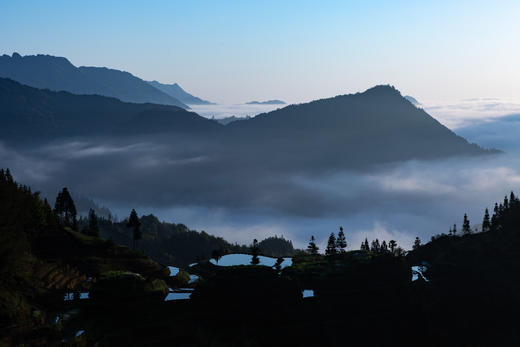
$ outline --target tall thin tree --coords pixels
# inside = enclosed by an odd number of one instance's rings
[[[347,247],[347,243],[345,235],[343,231],[343,227],[340,226],[340,230],[337,237],[336,242],[336,248],[338,253],[345,253],[345,248]]]
[[[142,238],[142,234],[140,230],[141,224],[141,223],[134,208],[132,210],[129,219],[126,225],[127,227],[132,229],[133,241],[133,247],[135,251],[136,245],[136,241],[141,239]]]
[[[308,245],[307,247],[307,251],[312,255],[317,255],[319,250],[319,247],[316,245],[314,236],[312,235]]]
[[[483,219],[482,228],[482,232],[486,232],[490,230],[491,226],[489,212],[487,208],[486,207]]]
[[[336,244],[336,238],[334,233],[331,233],[328,240],[327,246],[325,252],[325,254],[331,256],[331,255],[335,255],[337,253]]]
[[[470,223],[468,218],[467,215],[468,214],[464,214],[462,230],[463,235],[467,235],[471,233]]]

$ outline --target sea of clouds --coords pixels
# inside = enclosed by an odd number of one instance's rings
[[[408,249],[416,236],[426,241],[433,235],[447,231],[455,223],[460,226],[465,212],[473,224],[480,225],[485,208],[490,208],[512,190],[520,192],[520,140],[518,136],[520,129],[520,104],[474,99],[451,105],[423,106],[429,113],[472,142],[503,150],[503,154],[478,158],[454,158],[436,161],[412,161],[382,166],[369,172],[336,171],[321,174],[289,173],[274,175],[268,173],[231,170],[220,167],[211,156],[182,152],[182,143],[175,148],[143,137],[138,142],[73,140],[29,149],[16,149],[0,143],[0,161],[3,167],[10,167],[18,181],[53,195],[65,185],[75,193],[87,196],[108,207],[120,217],[125,217],[133,207],[140,214],[154,214],[166,221],[186,224],[191,228],[222,236],[233,242],[246,243],[272,235],[281,235],[292,240],[297,247],[304,247],[312,234],[323,248],[329,234],[343,225],[351,248],[358,248],[363,239],[394,239]],[[255,115],[252,110],[263,112],[279,106],[249,105],[235,106],[226,112],[224,106],[216,105],[212,114],[209,107],[205,116],[220,118],[227,116]]]

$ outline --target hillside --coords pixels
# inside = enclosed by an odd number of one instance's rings
[[[52,209],[46,200],[41,200],[38,194],[14,181],[9,171],[0,169],[0,345],[54,345],[59,335],[63,335],[62,326],[55,317],[60,312],[67,312],[67,305],[63,298],[65,293],[73,292],[77,293],[91,290],[101,278],[108,278],[121,272],[137,274],[147,288],[139,293],[142,299],[149,298],[161,302],[167,293],[166,282],[170,282],[168,269],[153,261],[142,254],[117,245],[111,240],[105,240],[77,232],[65,224],[63,219]]]
[[[377,86],[362,93],[338,96],[297,105],[292,105],[239,122],[233,122],[226,126],[249,152],[256,154],[255,158],[260,158],[282,165],[312,165],[321,169],[332,166],[353,167],[362,167],[373,164],[415,159],[431,159],[465,155],[478,155],[492,153],[466,141],[441,124],[423,110],[415,107],[394,88],[390,86]]]
[[[65,92],[58,92],[37,89],[20,84],[12,80],[0,78],[0,103],[2,110],[0,114],[0,140],[18,142],[29,139],[33,141],[49,139],[66,136],[90,135],[88,136],[107,134],[123,136],[129,134],[155,132],[175,132],[187,134],[191,132],[205,132],[215,130],[222,126],[214,122],[175,106],[148,104],[125,103],[113,98],[95,95],[78,95]]]
[[[0,56],[0,77],[9,78],[32,87],[57,91],[65,91],[76,94],[94,94],[118,98],[122,101],[138,103],[153,103],[178,106],[184,108],[189,108],[187,105],[151,86],[147,83],[127,72],[112,69],[93,67],[76,67],[65,58],[46,55],[21,56],[14,52],[12,56],[4,55]]]
[[[176,83],[172,84],[164,84],[154,80],[155,81],[146,82],[154,87],[171,96],[175,98],[188,105],[209,105],[213,103],[202,99],[192,95],[187,92]]]

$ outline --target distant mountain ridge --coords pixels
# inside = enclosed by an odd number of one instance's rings
[[[147,82],[154,87],[175,98],[186,104],[191,105],[210,105],[215,103],[213,103],[194,96],[188,93],[176,83],[172,84],[164,84],[154,80]]]
[[[287,104],[283,101],[279,100],[268,100],[266,101],[253,101],[247,102],[244,104],[255,105],[283,105]]]
[[[67,92],[58,92],[33,88],[9,79],[0,78],[0,140],[17,142],[49,140],[61,137],[108,135],[113,136],[122,136],[134,134],[159,133],[164,132],[193,133],[213,131],[223,126],[217,123],[176,106],[167,105],[126,103],[114,98],[97,95],[78,95]]]
[[[177,99],[151,86],[144,81],[127,72],[112,69],[97,67],[76,67],[65,58],[46,55],[21,56],[14,52],[12,56],[4,55],[0,56],[0,77],[9,78],[18,82],[32,87],[57,91],[65,91],[76,94],[99,95],[114,97],[126,102],[163,104],[176,106],[188,109],[189,107]]]

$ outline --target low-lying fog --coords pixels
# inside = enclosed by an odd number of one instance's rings
[[[327,237],[341,226],[345,229],[350,247],[357,248],[364,238],[394,239],[406,248],[410,247],[416,235],[425,241],[434,234],[446,232],[455,222],[460,230],[463,214],[467,213],[472,224],[480,224],[485,207],[490,208],[512,190],[520,192],[520,145],[518,117],[476,116],[468,111],[470,122],[459,117],[459,127],[456,132],[481,145],[505,150],[506,154],[476,158],[453,158],[448,160],[429,162],[414,161],[385,166],[369,172],[326,172],[319,175],[293,174],[279,174],[236,170],[228,171],[205,156],[187,156],[179,146],[175,149],[160,143],[141,139],[137,144],[108,141],[94,143],[81,139],[28,150],[16,150],[0,143],[0,166],[10,168],[17,180],[36,189],[54,193],[63,186],[68,186],[73,193],[85,195],[108,207],[121,218],[127,216],[132,207],[141,215],[151,213],[166,221],[186,224],[191,228],[222,236],[232,242],[249,243],[254,239],[276,234],[291,239],[296,247],[304,247],[311,235],[315,236],[323,249]],[[434,108],[429,113],[436,117]]]

